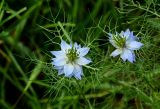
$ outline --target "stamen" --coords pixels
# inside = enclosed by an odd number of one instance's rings
[[[121,48],[124,48],[125,46],[126,38],[125,37],[123,38],[119,35],[113,35],[113,40],[114,40],[116,45]]]
[[[79,54],[78,54],[76,49],[72,47],[73,48],[69,49],[67,54],[68,60],[70,63],[74,63],[77,58],[78,58]]]

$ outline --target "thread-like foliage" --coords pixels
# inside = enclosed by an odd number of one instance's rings
[[[160,109],[160,83],[158,82],[160,77],[160,30],[160,1],[158,0],[1,0],[0,3],[0,108],[3,109],[80,109]],[[92,60],[92,63],[83,67],[83,71],[84,75],[80,81],[74,78],[68,78],[63,75],[58,75],[57,71],[51,63],[51,59],[55,57],[49,51],[56,51],[60,50],[60,43],[62,39],[69,43],[77,42],[83,46],[90,48],[87,58]],[[137,39],[145,45],[139,50],[135,51],[136,59],[135,63],[123,62],[118,56],[114,58],[110,56],[110,55],[115,48],[110,44],[108,33],[122,32],[128,28],[135,33],[133,34],[139,38]]]

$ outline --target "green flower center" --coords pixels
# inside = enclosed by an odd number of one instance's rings
[[[119,35],[113,35],[113,40],[114,40],[116,45],[121,48],[124,48],[126,44],[126,38],[124,36],[124,38]]]
[[[74,48],[70,48],[72,49],[69,49],[67,53],[68,61],[71,63],[76,62],[74,61],[78,58],[79,54],[78,54],[76,49]]]

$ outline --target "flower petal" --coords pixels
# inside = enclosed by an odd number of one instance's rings
[[[125,34],[123,34],[126,39],[128,39],[130,35],[130,30],[128,29],[123,33]]]
[[[132,63],[135,61],[135,55],[133,51],[131,51],[131,53],[129,57],[128,56],[128,61]]]
[[[115,57],[120,54],[122,53],[122,49],[117,49],[111,53],[111,56]]]
[[[66,60],[65,57],[60,57],[62,58],[55,58],[51,59],[53,60],[52,64],[56,66],[62,66],[66,64]]]
[[[112,34],[110,33],[107,34],[111,37],[112,37]]]
[[[83,75],[83,73],[82,66],[76,65],[74,67],[74,76],[75,78],[80,80],[81,79],[81,75]]]
[[[72,48],[71,47],[69,44],[68,44],[63,40],[61,42],[61,49],[64,51]]]
[[[111,38],[110,36],[109,41],[115,48],[119,48],[116,44],[112,37]]]
[[[74,44],[75,49],[76,48],[78,48],[79,47],[76,41]]]
[[[123,39],[124,35],[124,31],[121,31],[121,33],[119,34]]]
[[[130,41],[134,41],[137,40],[137,37],[133,35],[133,32],[130,32],[129,38],[126,40]]]
[[[107,34],[111,37],[109,37],[109,41],[115,48],[119,48],[116,43],[114,39],[115,36],[116,38],[119,34],[117,31],[115,35],[110,33]]]
[[[130,30],[128,29],[124,32],[125,31],[121,31],[121,33],[119,35],[123,38],[124,38],[128,39],[130,35]]]
[[[65,55],[64,51],[51,51],[52,55],[56,56],[57,57]]]
[[[55,69],[60,70],[58,69],[63,69],[65,67],[61,66],[54,66]]]
[[[77,49],[81,48],[81,47],[80,43],[79,46],[75,41],[74,46],[74,48]]]
[[[58,70],[58,75],[60,75],[64,73],[64,69],[63,71],[64,67],[65,66],[54,66],[55,69]]]
[[[80,48],[76,51],[79,53],[79,56],[84,56],[89,52],[89,48],[87,47],[82,47],[84,48]]]
[[[124,49],[122,55],[121,53],[121,57],[123,60],[124,61],[128,60],[129,62],[133,63],[134,60],[135,62],[135,56],[132,51],[128,49]]]
[[[76,62],[77,64],[81,65],[85,65],[90,63],[91,62],[93,61],[87,59],[83,57],[81,57],[77,59]]]
[[[58,75],[62,75],[64,73],[64,69],[58,69]]]
[[[68,77],[73,73],[74,67],[73,65],[69,63],[69,64],[64,65],[64,72],[66,77]]]
[[[127,48],[131,50],[136,50],[140,49],[143,44],[139,42],[136,41],[132,41],[127,44]]]

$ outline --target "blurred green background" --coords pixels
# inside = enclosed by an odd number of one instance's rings
[[[80,109],[160,109],[160,85],[159,81],[160,75],[160,50],[159,46],[160,42],[160,1],[158,0],[0,0],[0,109]],[[93,61],[90,68],[84,68],[84,73],[85,77],[80,81],[73,78],[63,78],[63,76],[58,76],[52,65],[50,64],[52,56],[48,51],[58,50],[59,48],[60,37],[66,40],[63,32],[58,24],[59,21],[73,40],[83,45],[88,45],[91,49],[89,56]],[[124,30],[130,28],[137,35],[144,45],[143,49],[136,52],[137,55],[136,64],[125,63],[121,62],[119,58],[114,59],[108,56],[114,49],[109,43],[107,33]]]

